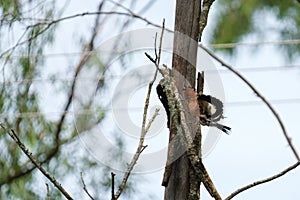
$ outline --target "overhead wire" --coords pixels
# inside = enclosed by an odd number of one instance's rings
[[[287,40],[269,41],[247,42],[226,43],[212,44],[205,44],[206,47],[214,49],[225,49],[238,47],[242,46],[249,47],[261,46],[270,45],[295,45],[300,44],[300,39],[295,39],[291,40]],[[74,51],[76,52],[64,52],[54,53],[34,54],[30,55],[35,58],[35,57],[39,56],[44,57],[53,57],[72,56],[78,56],[82,54],[82,52],[78,51],[79,52]],[[97,49],[95,50],[90,51],[87,53],[107,52],[102,50]],[[12,55],[11,58],[16,58],[20,57],[21,58],[25,56],[23,55]],[[115,52],[113,53],[117,53],[119,52]],[[121,52],[119,53],[123,53],[125,52]],[[111,52],[111,51],[112,50],[108,51]]]
[[[274,71],[291,70],[300,70],[300,64],[293,64],[295,65],[289,64],[291,65],[285,65],[267,66],[253,67],[249,67],[243,66],[236,69],[240,72],[270,72]],[[0,84],[9,84],[7,85],[16,84],[23,84],[35,82],[41,82],[68,81],[73,81],[74,77],[59,77],[55,78],[34,78],[18,80],[6,80],[4,81],[0,80]],[[205,69],[207,70],[202,70],[206,73],[226,73],[230,72],[226,69]],[[83,77],[77,78],[75,79],[83,81],[88,80],[92,80],[99,81],[99,78],[105,78],[102,76],[98,76],[100,77]],[[104,77],[107,79],[120,78],[121,78],[125,75],[111,74]]]
[[[205,45],[208,47],[217,49],[226,48],[233,48],[241,46],[247,46],[272,45],[287,45],[300,44],[300,39],[296,39],[292,40],[269,41],[255,42],[243,42],[233,43],[215,44],[211,44]],[[1,113],[0,117],[4,118],[11,117],[23,118],[26,117],[37,117],[45,115],[50,115],[73,114],[93,114],[95,111],[95,109],[87,110],[80,110],[75,113],[70,111],[66,112],[38,112],[16,113]],[[300,64],[296,64],[292,65],[283,65],[271,66],[249,67],[240,67],[237,69],[241,72],[262,72],[282,70],[290,70],[299,69]],[[42,82],[65,81],[71,81],[75,78],[71,77],[66,77],[62,78],[48,78],[28,79],[18,80],[10,81],[12,80],[2,81],[0,79],[0,84],[23,84],[35,82]],[[258,105],[262,102],[258,101],[236,101],[234,102],[225,102],[226,106],[251,106]],[[33,57],[39,56],[46,57],[75,56],[80,55],[82,52],[70,52],[66,53],[51,53],[40,55],[30,55]],[[288,98],[286,99],[279,99],[269,100],[273,104],[287,104],[300,103],[300,98]],[[204,71],[208,73],[225,73],[229,71],[225,69],[209,69]],[[95,79],[96,82],[100,78],[90,77],[82,77],[76,79],[84,80],[88,80]],[[124,75],[110,75],[105,78],[122,78]],[[130,110],[138,110],[143,108],[137,107],[135,108],[130,108]],[[13,55],[14,58],[21,57],[25,57],[22,55]],[[117,108],[117,110],[128,110],[128,108]],[[107,108],[103,110],[106,111],[112,110],[112,108]],[[99,51],[95,50],[89,53],[97,52]]]
[[[109,111],[126,112],[130,111],[131,112],[137,111],[135,112],[141,111],[142,113],[143,107],[132,107],[120,108],[104,107],[106,108],[92,109],[84,109],[73,111],[65,111],[67,112],[59,111],[35,112],[31,112],[9,113],[2,113],[0,114],[0,118],[10,118],[8,117],[17,118],[33,118],[37,117],[46,116],[48,115],[53,117],[57,115],[58,116],[65,114],[63,115],[92,115],[97,113],[101,111],[105,112]],[[261,101],[254,100],[252,101],[241,101],[225,102],[225,107],[243,107],[263,105]],[[299,104],[300,102],[300,97],[296,98],[276,99],[268,100],[273,104]]]
[[[300,39],[294,39],[290,40],[284,40],[272,41],[268,41],[250,42],[244,42],[228,43],[212,44],[204,45],[210,48],[220,49],[221,48],[234,48],[240,46],[252,46],[269,45],[291,45],[300,44]]]

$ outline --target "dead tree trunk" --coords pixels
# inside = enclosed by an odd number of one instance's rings
[[[172,74],[176,83],[176,85],[181,96],[183,96],[183,88],[194,88],[196,80],[196,71],[197,43],[199,35],[199,21],[201,9],[201,0],[176,0],[176,7],[175,30],[174,41],[172,70]],[[200,181],[192,167],[185,151],[176,161],[170,160],[170,151],[178,152],[175,150],[169,148],[183,149],[187,147],[181,147],[179,142],[172,147],[169,147],[168,163],[170,172],[167,184],[165,190],[165,200],[190,199],[200,199]],[[189,129],[196,135],[194,141],[196,149],[200,152],[201,148],[201,135],[200,126],[194,123],[189,123]],[[177,134],[171,118],[170,135],[170,141]],[[194,118],[191,116],[187,116],[187,120]]]

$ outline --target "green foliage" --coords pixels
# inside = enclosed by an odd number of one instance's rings
[[[278,40],[295,39],[299,39],[300,31],[300,19],[299,15],[300,5],[296,0],[286,1],[275,0],[275,1],[268,0],[264,1],[254,0],[246,1],[248,0],[219,0],[221,1],[216,1],[218,9],[218,13],[216,19],[212,37],[212,43],[232,43],[241,41],[246,36],[254,33],[260,38],[265,38],[267,39],[270,32],[279,34]],[[297,56],[296,50],[300,48],[299,45],[286,45],[282,48],[291,56]],[[266,14],[270,14],[268,16],[273,16],[277,21],[267,24]],[[226,50],[232,53],[232,49],[224,49]]]
[[[83,114],[85,113],[80,114],[76,117],[76,121],[77,131],[81,133],[81,132],[88,131],[91,129],[97,124],[104,119],[105,115],[105,111],[102,109],[98,110],[94,110],[93,112],[95,113],[93,115],[89,114]],[[90,108],[89,106],[88,108]]]
[[[2,73],[1,82],[6,81],[1,84],[0,93],[0,113],[2,114],[1,121],[8,127],[14,129],[20,138],[31,151],[38,154],[44,154],[51,150],[50,146],[53,146],[53,140],[49,139],[54,137],[53,132],[56,124],[46,119],[43,115],[33,116],[36,113],[42,113],[39,103],[39,94],[32,81],[39,76],[39,71],[43,63],[43,58],[42,56],[45,45],[49,44],[52,32],[50,31],[43,35],[40,35],[42,26],[34,26],[26,30],[22,39],[28,41],[25,45],[19,46],[6,53],[6,59],[1,59]],[[34,178],[32,172],[17,179],[17,175],[27,170],[27,168],[33,166],[28,163],[28,159],[21,151],[8,135],[1,130],[0,141],[1,145],[0,164],[0,187],[1,199],[38,199],[39,195],[35,194],[32,190]],[[5,0],[1,0],[0,7],[2,14],[0,28],[5,30],[6,26],[11,26],[11,24],[21,20],[22,16],[21,8],[18,1]],[[15,52],[19,57],[14,57]],[[54,9],[49,7],[48,10]]]
[[[19,1],[15,0],[1,0],[0,3],[0,7],[2,10],[2,12],[4,15],[8,13],[17,14],[21,13],[20,12],[20,5]]]
[[[0,28],[3,23],[4,22],[8,22],[6,23],[11,24],[15,21],[19,19],[21,14],[20,11],[20,4],[18,0],[1,0],[0,3],[0,12],[2,16],[2,19],[0,19]]]
[[[110,175],[111,169],[107,167],[99,166],[99,162],[96,162],[95,158],[86,158],[88,153],[77,152],[78,148],[72,149],[72,143],[78,143],[80,134],[87,133],[105,118],[105,111],[98,102],[95,104],[92,99],[81,104],[79,110],[85,111],[75,116],[79,129],[76,128],[72,120],[67,115],[60,132],[61,139],[57,142],[56,133],[60,119],[49,119],[43,114],[44,110],[42,106],[46,104],[40,99],[44,91],[39,90],[38,86],[43,70],[49,70],[44,68],[45,56],[45,47],[50,46],[54,40],[56,25],[48,26],[47,22],[59,17],[60,11],[55,8],[54,1],[42,1],[38,0],[26,1],[20,6],[18,0],[0,0],[0,35],[14,35],[16,39],[12,44],[21,43],[21,45],[11,46],[10,41],[1,40],[0,51],[0,64],[1,68],[0,81],[0,112],[1,121],[6,126],[15,130],[20,139],[39,161],[44,160],[56,149],[56,144],[60,145],[59,150],[44,163],[43,167],[61,182],[68,178],[78,177],[81,171],[94,172],[88,178],[90,183],[94,183],[95,188],[89,189],[103,192],[106,188],[101,183],[103,174]],[[41,182],[40,173],[35,170],[22,174],[32,168],[32,164],[11,138],[1,128],[0,131],[0,180],[0,199],[45,199],[46,193],[46,184],[35,184]],[[51,88],[60,88],[58,92],[65,94],[66,99],[61,99],[64,106],[70,92],[72,81],[57,81],[60,74],[54,74]],[[100,74],[104,73],[105,67],[97,53],[91,55],[84,68]],[[61,199],[63,195],[49,183],[51,198]],[[46,23],[30,21],[36,18]],[[101,81],[101,88],[105,86],[104,77]],[[122,155],[118,154],[118,161],[122,162]],[[38,13],[38,16],[31,16],[30,13]],[[125,145],[119,140],[119,146]],[[24,31],[19,35],[14,33]],[[81,181],[78,185],[82,188]],[[77,192],[82,194],[84,190]]]

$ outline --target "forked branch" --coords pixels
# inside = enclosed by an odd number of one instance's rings
[[[17,135],[12,128],[10,130],[7,128],[0,122],[0,125],[4,131],[8,133],[10,137],[14,140],[19,147],[25,154],[35,166],[35,167],[39,169],[42,174],[51,181],[56,188],[69,200],[71,200],[73,199],[68,193],[54,177],[42,167],[41,163],[38,162],[32,155],[33,155],[26,146],[22,143]]]
[[[153,85],[156,79],[158,71],[158,68],[155,72],[153,79],[149,84],[146,98],[144,107],[142,125],[141,135],[140,137],[139,144],[135,153],[129,165],[121,183],[118,190],[116,194],[113,198],[118,199],[123,191],[126,185],[128,179],[139,157],[143,151],[147,146],[148,145],[144,145],[144,143],[145,137],[150,128],[152,123],[159,113],[159,109],[156,109],[154,114],[153,115],[149,120],[147,124],[146,122],[150,99],[150,95],[152,90]],[[161,46],[164,28],[164,22],[163,20],[163,25],[161,37],[160,41],[159,52],[155,60],[155,63],[159,66],[161,51]],[[156,45],[156,40],[155,43]]]

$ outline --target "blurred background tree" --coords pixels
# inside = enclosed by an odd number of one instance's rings
[[[105,68],[98,54],[94,52],[95,48],[95,41],[103,34],[100,27],[109,20],[103,16],[94,14],[89,19],[85,32],[73,35],[74,57],[65,56],[69,63],[60,60],[55,53],[50,54],[53,46],[58,45],[63,46],[60,40],[62,34],[59,32],[60,24],[53,21],[65,15],[65,9],[70,6],[70,1],[61,2],[53,1],[27,0],[0,0],[0,35],[1,93],[0,98],[1,122],[10,128],[14,129],[21,139],[48,171],[65,185],[69,187],[76,187],[74,182],[78,183],[77,198],[81,199],[85,195],[82,189],[82,184],[80,178],[80,171],[83,175],[94,174],[85,178],[86,184],[92,184],[98,186],[90,189],[96,199],[101,194],[102,199],[106,193],[109,197],[111,187],[110,176],[111,168],[97,163],[87,150],[78,151],[73,155],[74,148],[80,143],[79,135],[84,134],[101,122],[105,116],[105,110],[99,102],[94,102],[95,98],[85,102],[80,102],[80,109],[84,112],[76,114],[77,127],[74,125],[71,106],[74,101],[81,101],[74,94],[77,80],[85,67],[94,73],[104,74]],[[0,162],[0,199],[46,199],[46,181],[8,135],[1,129],[0,141],[1,145]],[[132,21],[122,17],[112,19],[119,27],[114,29],[116,34],[126,27]],[[105,1],[100,1],[98,6],[93,9],[100,12],[105,6],[107,10],[117,10],[118,6],[112,4],[107,6]],[[51,197],[60,198],[61,194],[50,185]],[[117,153],[113,157],[126,168],[126,163],[122,163],[122,155]],[[101,77],[98,90],[105,88],[105,78]],[[123,144],[122,139],[114,137],[120,148]],[[121,172],[116,178],[116,185],[121,182]],[[135,1],[128,1],[130,7],[134,9]],[[126,191],[133,191],[129,181]],[[150,8],[152,3],[147,2]]]
[[[209,19],[213,26],[211,34],[209,39],[211,44],[222,44],[235,43],[245,41],[245,38],[251,36],[251,40],[258,41],[269,41],[292,40],[297,39],[300,34],[299,25],[300,27],[299,13],[300,5],[299,1],[291,0],[283,2],[278,0],[274,1],[269,0],[265,1],[253,0],[249,1],[243,0],[220,0],[215,2],[217,16]],[[299,44],[291,42],[291,45],[283,45],[279,47],[284,57],[294,59],[299,56]],[[235,48],[226,48],[226,47],[221,50],[231,53],[234,53]]]

